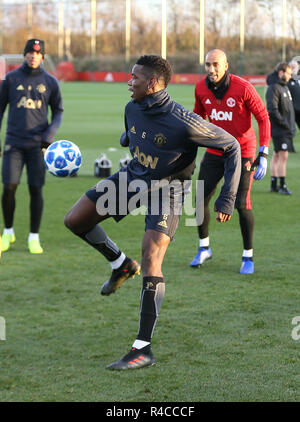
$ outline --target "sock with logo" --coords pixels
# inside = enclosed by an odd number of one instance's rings
[[[141,292],[140,320],[139,331],[137,336],[137,340],[141,340],[144,342],[150,343],[153,333],[159,314],[161,306],[165,293],[165,285],[163,277],[148,276],[143,278],[143,286]]]

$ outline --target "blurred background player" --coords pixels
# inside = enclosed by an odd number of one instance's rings
[[[281,62],[276,67],[272,74],[267,77],[268,88],[266,94],[267,107],[271,123],[271,132],[274,148],[273,154],[270,166],[271,180],[271,184],[270,191],[285,195],[291,195],[291,191],[286,187],[286,169],[288,157],[288,153],[293,151],[293,138],[296,134],[295,115],[291,93],[288,87],[288,83],[292,76],[292,70],[289,64],[285,62]],[[280,186],[276,186],[279,178]]]
[[[125,131],[121,138],[121,144],[129,149],[133,157],[128,165],[87,191],[71,209],[65,217],[65,224],[74,233],[102,254],[111,265],[112,271],[110,279],[102,285],[101,295],[109,295],[115,292],[125,280],[139,272],[139,266],[137,262],[127,257],[109,237],[99,223],[112,217],[118,222],[129,213],[130,198],[137,194],[128,188],[129,184],[143,182],[145,194],[151,192],[152,181],[164,181],[169,185],[176,179],[179,192],[172,193],[170,188],[170,212],[163,211],[163,194],[161,189],[154,204],[150,199],[145,220],[145,232],[142,243],[142,266],[143,282],[140,299],[140,321],[138,334],[128,354],[107,367],[111,370],[120,370],[135,369],[154,364],[154,359],[150,344],[165,292],[165,286],[162,265],[166,250],[177,229],[184,195],[182,187],[185,180],[191,180],[194,169],[198,147],[210,145],[223,151],[226,166],[223,188],[215,203],[218,222],[229,221],[234,208],[234,201],[240,177],[240,148],[235,138],[226,132],[184,108],[172,100],[166,90],[172,74],[170,64],[159,56],[147,55],[139,58],[132,70],[132,76],[128,84],[132,99],[125,107]],[[107,199],[106,188],[109,182],[113,185],[110,198],[116,209],[109,212],[102,202]],[[119,183],[124,176],[127,184],[121,190]],[[125,194],[125,211],[118,208],[124,202],[120,197]],[[157,212],[152,212],[152,206],[156,208]]]
[[[292,72],[292,76],[288,83],[288,87],[291,93],[294,108],[295,116],[295,121],[298,127],[299,130],[300,128],[300,73],[299,75],[300,69],[299,62],[295,60],[292,60],[289,64],[291,67]],[[292,141],[292,152],[296,152],[294,147],[293,140]]]
[[[39,254],[43,252],[39,237],[39,232],[43,209],[43,201],[42,190],[45,180],[45,169],[42,148],[47,148],[54,139],[56,133],[61,123],[63,110],[61,94],[57,79],[43,69],[42,64],[45,52],[44,41],[37,39],[29,39],[25,45],[24,54],[25,60],[22,66],[8,73],[0,85],[0,128],[7,104],[9,103],[9,110],[2,166],[3,193],[2,198],[2,209],[4,220],[4,229],[2,239],[2,252],[7,251],[16,240],[13,226],[16,201],[15,197],[16,189],[19,184],[24,164],[27,169],[27,177],[30,199],[30,232],[28,238],[28,246],[30,253]],[[51,124],[48,123],[48,105],[52,113]]]
[[[234,136],[239,142],[241,147],[242,165],[241,176],[235,204],[239,214],[239,220],[243,242],[242,264],[240,270],[241,275],[254,273],[253,250],[254,215],[253,215],[250,197],[253,179],[260,180],[266,175],[268,150],[270,142],[270,122],[266,108],[261,98],[251,83],[235,75],[229,73],[226,54],[221,50],[215,49],[207,53],[205,62],[206,78],[196,84],[194,112],[204,118],[208,117],[209,121],[221,127]],[[209,238],[209,225],[210,217],[209,202],[214,193],[219,182],[224,174],[225,165],[222,152],[208,147],[201,162],[198,180],[204,180],[204,216],[203,223],[198,227],[199,243],[198,252],[190,264],[191,267],[199,267],[208,259],[212,257]],[[259,154],[255,161],[257,139],[252,124],[252,113],[258,123],[259,133]],[[254,175],[253,169],[257,170]]]

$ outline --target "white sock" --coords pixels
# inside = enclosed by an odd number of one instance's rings
[[[253,249],[245,250],[244,248],[243,253],[242,257],[243,255],[243,257],[252,258],[253,256]]]
[[[39,241],[39,233],[30,233],[28,237],[28,242],[33,241],[31,240],[35,240]]]
[[[146,346],[150,344],[150,342],[139,340],[135,340],[135,341],[132,346],[132,348],[141,349]]]
[[[115,261],[111,261],[110,264],[113,270],[119,268],[122,264],[124,261],[126,257],[124,253],[122,252],[119,258],[118,257]]]
[[[9,228],[4,228],[3,233],[4,234],[14,235],[14,231],[13,227]]]
[[[207,238],[200,239],[199,244],[200,247],[209,247],[209,237],[205,237]]]

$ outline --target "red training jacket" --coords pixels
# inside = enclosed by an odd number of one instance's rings
[[[255,157],[257,143],[255,131],[252,125],[252,113],[258,123],[259,135],[259,146],[263,145],[269,147],[270,141],[270,122],[268,113],[263,101],[254,87],[251,83],[235,75],[230,74],[230,85],[224,96],[221,100],[216,99],[212,91],[207,88],[204,80],[199,81],[196,85],[195,90],[195,101],[194,112],[198,114],[204,119],[208,118],[210,122],[224,129],[236,138],[241,146],[241,155],[248,158]],[[218,155],[222,155],[221,151],[209,148],[206,151]]]

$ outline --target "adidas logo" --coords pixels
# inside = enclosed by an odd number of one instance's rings
[[[24,88],[22,84],[21,84],[15,89],[18,90],[24,90]]]
[[[211,102],[208,98],[205,102],[205,104],[211,104]]]
[[[144,361],[145,359],[146,358],[142,355],[139,356],[131,361],[127,362],[129,363],[127,364],[134,365],[138,364]]]
[[[132,126],[132,128],[130,130],[131,133],[136,134],[136,131],[134,126]]]
[[[160,222],[156,224],[165,228],[168,228],[167,224],[165,220],[160,221],[162,222]]]

